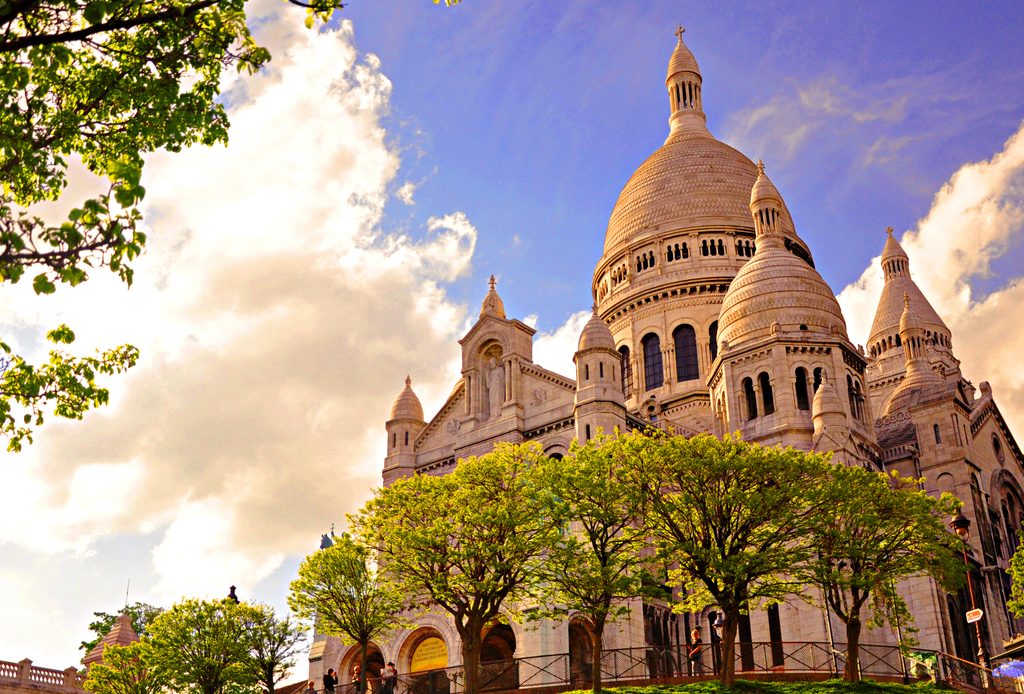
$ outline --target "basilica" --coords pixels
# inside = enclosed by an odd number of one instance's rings
[[[923,478],[928,493],[952,492],[964,501],[963,514],[971,522],[968,555],[977,606],[983,610],[981,638],[989,654],[1023,628],[1005,609],[1010,587],[1006,570],[1024,517],[1024,459],[985,382],[976,387],[962,376],[951,332],[914,281],[909,258],[889,229],[879,263],[885,282],[869,335],[850,337],[837,297],[815,268],[813,253],[798,233],[785,202],[763,166],[713,136],[705,121],[700,70],[680,31],[666,70],[669,133],[663,145],[646,159],[624,185],[609,219],[602,254],[593,274],[594,313],[579,337],[575,381],[533,362],[533,327],[507,314],[492,277],[476,323],[461,340],[462,372],[442,408],[427,418],[408,377],[387,419],[383,484],[414,474],[446,474],[460,458],[486,453],[497,442],[537,441],[550,456],[565,455],[573,438],[585,442],[600,432],[654,426],[682,434],[740,432],[744,439],[768,445],[832,452],[834,461]],[[913,579],[899,586],[913,614],[921,646],[975,660],[979,643],[964,614],[973,607],[966,589],[950,595],[929,579]],[[571,619],[539,625],[497,624],[487,633],[483,661],[569,653],[570,661],[587,662],[590,644],[584,626]],[[401,673],[459,665],[459,640],[451,623],[438,613],[374,646],[371,669],[393,660]],[[674,646],[687,641],[694,626],[711,632],[716,613],[675,614],[668,605],[636,600],[629,616],[608,627],[605,648]],[[800,603],[753,613],[740,624],[739,641],[773,643],[842,640],[842,623],[825,611]],[[335,639],[318,635],[310,653],[310,676],[316,678],[329,667],[348,673],[358,654]],[[885,628],[865,632],[863,643],[895,644],[899,637]]]

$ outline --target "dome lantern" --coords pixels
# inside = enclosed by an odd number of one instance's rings
[[[675,34],[678,40],[668,65],[666,84],[670,100],[670,138],[678,132],[695,131],[706,131],[706,118],[702,106],[702,80],[698,64],[693,54],[684,43],[682,37],[685,30],[680,24]]]

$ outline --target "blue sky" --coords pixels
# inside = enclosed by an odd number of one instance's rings
[[[431,210],[459,207],[481,229],[473,275],[454,291],[469,302],[481,294],[487,274],[499,273],[506,303],[515,314],[538,313],[543,328],[590,304],[589,279],[601,250],[608,215],[627,176],[662,142],[667,132],[664,73],[679,21],[702,70],[709,128],[755,160],[763,156],[822,272],[836,291],[852,280],[882,247],[884,227],[907,230],[926,213],[936,191],[962,163],[988,157],[1017,129],[1024,114],[1024,51],[1019,50],[1024,16],[1020,3],[987,3],[966,9],[962,3],[830,3],[529,2],[491,3],[468,1],[453,9],[412,2],[353,2],[345,13],[356,23],[359,48],[377,53],[394,87],[392,120],[400,125],[406,175],[419,182],[416,210],[390,207],[391,221],[416,227]],[[777,115],[747,129],[752,110],[777,104]],[[781,141],[803,125],[811,131],[791,149]],[[866,161],[871,146],[879,148],[874,161]],[[1003,263],[1020,263],[1019,252]]]
[[[0,510],[0,661],[24,658],[59,669],[78,661],[77,645],[94,610],[116,611],[131,579],[131,599],[165,606],[184,596],[220,597],[235,583],[240,595],[283,607],[288,581],[324,531],[361,505],[380,481],[388,409],[408,373],[429,417],[445,399],[459,375],[458,341],[473,320],[493,272],[509,316],[536,319],[535,361],[571,375],[571,357],[591,300],[590,283],[614,200],[629,176],[667,136],[666,68],[679,22],[702,70],[710,131],[754,159],[763,157],[824,277],[840,297],[853,340],[863,342],[881,283],[873,263],[890,224],[904,240],[916,279],[950,326],[967,378],[992,381],[995,397],[1019,436],[1024,436],[1024,335],[1011,318],[1024,312],[1024,14],[1019,3],[871,3],[506,2],[468,0],[450,9],[422,0],[352,0],[339,22],[318,33],[303,30],[300,13],[279,0],[253,0],[253,26],[276,56],[263,73],[225,82],[232,128],[230,145],[149,156],[144,177],[149,244],[131,289],[101,275],[73,290],[36,298],[26,285],[0,287],[0,331],[21,350],[39,350],[38,335],[62,321],[75,328],[81,349],[136,343],[143,359],[130,374],[110,380],[111,404],[77,422],[50,422],[24,454],[3,456],[5,501]],[[72,170],[71,199],[92,185]]]

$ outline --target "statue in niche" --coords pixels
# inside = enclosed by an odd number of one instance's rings
[[[486,379],[487,386],[490,417],[492,419],[499,417],[501,413],[502,404],[505,398],[505,383],[504,366],[498,363],[494,357],[489,359],[489,368]]]

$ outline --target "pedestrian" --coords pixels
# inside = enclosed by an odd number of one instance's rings
[[[701,636],[700,626],[696,625],[691,633],[691,641],[688,653],[690,664],[691,674],[695,675],[699,675],[703,674],[702,655],[702,646],[703,644]]]
[[[305,693],[306,694],[316,694],[315,682],[311,679],[308,683],[308,687]]]
[[[333,668],[329,668],[327,673],[323,677],[324,690],[326,694],[335,694],[335,688],[338,683],[338,679]]]
[[[363,678],[361,668],[359,665],[355,665],[352,671],[351,682],[355,692],[359,693],[364,691],[363,688]]]
[[[381,677],[381,687],[380,694],[394,694],[397,681],[397,670],[393,662],[388,661]]]

